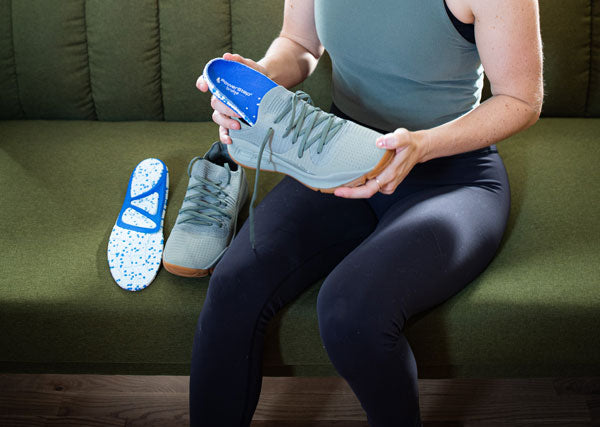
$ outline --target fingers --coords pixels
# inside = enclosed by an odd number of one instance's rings
[[[213,95],[211,98],[211,107],[222,114],[231,117],[235,117],[240,118],[240,115],[238,114],[226,105]]]
[[[196,83],[196,86],[199,90],[203,92],[207,92],[209,88],[208,89],[208,85],[205,81],[203,75],[199,76]]]
[[[406,168],[406,161],[408,150],[403,150],[396,153],[390,163],[377,177],[381,185],[381,189],[380,192],[384,194],[392,194],[395,190],[399,182],[404,179],[404,171]]]
[[[211,105],[214,110],[212,116],[213,121],[219,125],[224,128],[229,129],[239,130],[241,126],[240,127],[240,123],[230,117],[235,117],[239,118],[240,116],[224,104],[214,96],[211,99]]]
[[[253,68],[257,68],[252,65],[255,61],[248,60],[237,54],[225,53],[223,56],[224,59],[239,62],[252,67]],[[196,82],[196,86],[200,91],[205,92],[209,91],[208,85],[204,79],[203,75],[200,75]]]
[[[231,144],[232,142],[231,138],[228,134],[228,130],[225,128],[221,126],[219,128],[219,133],[220,141],[225,144]]]
[[[337,188],[334,192],[335,195],[340,197],[357,199],[355,198],[369,198],[379,191],[379,186],[375,179],[371,179],[373,180],[368,180],[365,184],[358,187],[353,188],[349,187],[341,187]]]
[[[245,58],[238,54],[225,53],[223,56],[223,59],[234,61],[241,63],[250,67],[256,69],[256,63],[252,60]]]
[[[217,124],[227,129],[239,130],[241,128],[240,123],[236,121],[225,115],[215,110],[212,115],[212,120]]]
[[[410,143],[411,139],[411,132],[404,128],[400,128],[395,131],[379,137],[376,141],[376,145],[381,148],[391,149],[395,149],[403,147]]]

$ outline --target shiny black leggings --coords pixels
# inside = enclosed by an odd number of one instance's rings
[[[335,369],[348,382],[366,412],[370,426],[376,427],[420,426],[416,361],[402,330],[408,318],[443,302],[462,289],[485,269],[495,254],[506,226],[510,201],[508,180],[501,158],[494,146],[477,151],[433,160],[416,166],[392,195],[377,194],[369,199],[347,199],[314,191],[286,176],[265,197],[255,210],[256,251],[251,250],[248,221],[243,225],[211,277],[205,302],[199,317],[194,340],[190,381],[190,418],[192,426],[217,427],[249,426],[260,395],[262,379],[262,350],[267,323],[278,311],[321,278],[326,277],[320,289],[317,302],[318,320],[322,342]]]

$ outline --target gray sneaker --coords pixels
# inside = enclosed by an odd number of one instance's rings
[[[377,176],[392,160],[394,151],[376,147],[375,142],[381,134],[358,124],[342,119],[313,106],[309,95],[301,91],[294,93],[277,84],[264,75],[241,63],[217,58],[206,64],[203,75],[212,93],[244,118],[239,121],[241,129],[228,131],[233,143],[226,148],[235,162],[252,169],[274,171],[289,175],[312,189],[330,193],[340,186],[355,187]]]
[[[340,186],[354,187],[362,184],[368,179],[376,177],[389,163],[393,156],[393,151],[380,148],[375,145],[375,141],[381,134],[368,128],[325,112],[313,106],[309,95],[301,91],[293,93],[281,86],[276,86],[265,94],[260,103],[257,120],[253,127],[239,120],[242,129],[228,131],[233,143],[228,146],[228,152],[235,161],[249,168],[279,172],[291,176],[312,189],[330,193]]]
[[[253,209],[257,194],[260,170],[279,172],[291,176],[311,189],[331,193],[340,186],[354,187],[362,184],[367,180],[376,177],[393,159],[394,151],[376,147],[375,142],[381,134],[358,124],[342,119],[313,106],[309,95],[301,91],[294,93],[279,85],[261,73],[241,63],[215,58],[207,63],[203,71],[203,77],[212,93],[242,117],[239,130],[228,130],[233,143],[226,146],[231,158],[240,165],[256,170],[254,189],[249,212],[251,244],[255,247]]]
[[[204,156],[192,159],[188,167],[189,182],[186,194],[174,226],[166,243],[163,254],[163,265],[167,271],[180,276],[191,277],[202,277],[210,274],[226,250],[236,233],[238,213],[248,197],[248,189],[244,170],[231,160],[224,145],[216,141]]]

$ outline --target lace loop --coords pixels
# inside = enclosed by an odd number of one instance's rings
[[[229,195],[222,189],[229,184],[231,177],[231,172],[228,164],[226,162],[224,166],[227,171],[227,183],[218,182],[202,177],[193,177],[197,182],[188,186],[187,192],[189,195],[184,198],[183,205],[187,202],[189,206],[180,208],[177,223],[191,223],[209,226],[216,225],[222,228],[224,219],[228,220],[232,217],[226,210],[220,207],[223,205],[228,206]],[[194,163],[203,157],[198,156],[192,159],[188,167],[188,176],[192,179],[192,168]]]

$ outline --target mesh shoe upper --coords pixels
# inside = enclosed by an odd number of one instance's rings
[[[223,166],[209,161],[208,154],[203,158],[194,158],[187,169],[190,177],[187,191],[175,224],[165,246],[163,258],[167,263],[182,267],[197,269],[208,269],[216,263],[232,239],[239,210],[247,198],[247,185],[244,170],[236,165],[233,171],[227,162]]]
[[[315,115],[332,116],[309,105],[312,114],[299,124],[302,128],[303,134],[293,145],[294,131],[287,132],[293,113],[289,112],[276,124],[276,119],[292,103],[296,103],[296,112],[307,102],[281,86],[277,86],[265,94],[260,104],[258,119],[254,127],[243,123],[240,130],[229,130],[234,144],[228,147],[231,155],[237,160],[241,153],[235,150],[244,150],[255,158],[269,128],[273,128],[273,136],[264,151],[263,158],[268,159],[276,166],[280,164],[290,169],[297,168],[299,177],[282,170],[307,184],[320,188],[329,188],[341,185],[372,170],[382,158],[386,150],[376,147],[375,141],[381,134],[359,125],[333,116],[336,123],[342,123],[341,128],[323,146],[319,154],[319,143],[312,144],[300,159],[297,146],[307,133],[309,139],[318,138],[329,123],[325,120],[313,128],[309,127]],[[264,170],[277,170],[265,164]],[[240,162],[244,163],[245,158],[239,158]],[[256,167],[255,163],[247,166]]]

